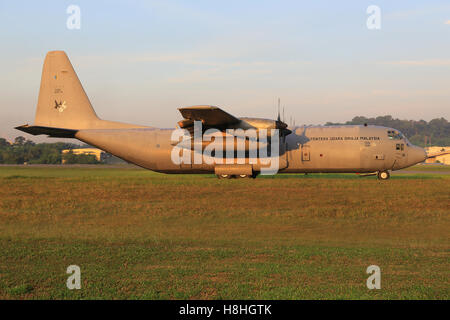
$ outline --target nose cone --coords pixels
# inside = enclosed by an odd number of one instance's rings
[[[412,165],[425,161],[427,158],[427,154],[425,150],[423,148],[415,146],[412,146],[409,152],[408,153],[408,163],[409,161],[411,166]]]

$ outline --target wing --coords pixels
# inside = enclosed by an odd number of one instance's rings
[[[178,122],[181,128],[187,128],[192,127],[194,121],[202,121],[203,126],[207,128],[214,128],[223,129],[238,124],[240,120],[219,108],[214,106],[193,106],[191,107],[186,107],[178,109],[184,118],[184,120]]]

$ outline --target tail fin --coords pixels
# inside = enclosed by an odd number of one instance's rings
[[[141,128],[149,128],[146,126],[136,125],[112,121],[101,120],[97,116],[69,60],[64,51],[52,51],[47,53],[44,63],[37,108],[34,125],[23,125],[15,128],[24,132],[35,135],[45,134],[51,137],[74,138],[77,132],[84,129],[118,129]]]
[[[73,129],[81,129],[91,127],[99,120],[67,56],[64,51],[52,51],[47,53],[44,63],[41,80],[40,90],[35,120],[35,126],[51,127]]]

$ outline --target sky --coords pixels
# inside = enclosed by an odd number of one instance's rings
[[[43,61],[46,53],[51,50],[66,50],[97,114],[103,119],[167,128],[174,127],[181,118],[177,108],[194,105],[215,105],[238,117],[244,116],[276,118],[278,96],[285,108],[286,122],[292,117],[297,124],[323,124],[327,122],[343,122],[360,115],[371,117],[389,114],[400,119],[428,120],[439,117],[450,119],[450,1],[366,1],[362,0],[348,1],[211,1],[132,1],[14,1],[0,0],[0,137],[11,138],[23,134],[12,127],[33,122],[36,107]],[[67,29],[67,21],[71,15],[66,12],[69,5],[77,5],[80,9],[80,29]],[[366,24],[371,15],[366,10],[371,4],[380,8],[380,29],[369,29]]]

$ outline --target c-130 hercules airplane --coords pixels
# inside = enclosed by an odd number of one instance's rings
[[[390,178],[390,170],[398,170],[424,161],[427,156],[425,150],[411,144],[403,134],[396,129],[369,125],[307,126],[291,128],[279,118],[275,120],[252,118],[237,118],[214,106],[201,106],[185,107],[179,109],[184,119],[178,122],[179,129],[165,129],[101,120],[96,114],[65,52],[61,51],[52,51],[47,53],[43,68],[37,108],[34,125],[23,125],[15,128],[33,135],[45,134],[51,137],[66,138],[75,138],[144,168],[163,173],[214,173],[220,178],[243,177],[255,177],[269,166],[276,167],[271,173],[357,173],[365,175],[377,175],[381,181]],[[269,137],[264,138],[263,133],[272,132]],[[201,154],[208,150],[210,155]],[[251,131],[256,134],[246,134]]]

